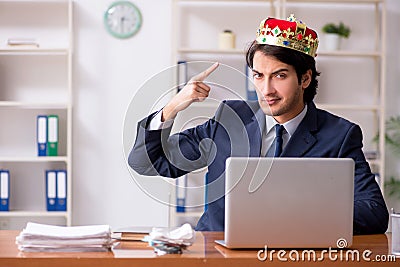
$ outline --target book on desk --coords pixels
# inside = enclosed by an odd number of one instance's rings
[[[117,229],[112,231],[112,238],[117,240],[126,241],[142,241],[145,236],[149,234],[152,230],[153,227],[143,226],[130,226],[132,227],[127,227],[119,228]]]

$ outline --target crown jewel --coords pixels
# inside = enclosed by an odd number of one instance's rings
[[[307,27],[301,20],[297,21],[292,13],[286,20],[282,20],[274,18],[268,18],[262,21],[257,31],[256,38],[257,43],[261,44],[265,44],[279,46],[292,49],[304,53],[313,57],[315,57],[318,46],[319,41],[318,40],[317,33],[313,30]]]

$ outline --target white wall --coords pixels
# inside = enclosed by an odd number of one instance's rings
[[[130,176],[123,154],[122,133],[124,116],[131,99],[136,91],[148,78],[170,65],[171,60],[170,21],[171,8],[170,1],[160,0],[153,1],[139,0],[132,1],[141,9],[143,20],[142,28],[134,37],[126,40],[117,39],[108,34],[103,25],[103,15],[106,9],[112,2],[111,0],[79,0],[74,3],[74,19],[75,43],[74,66],[74,112],[73,135],[73,225],[106,223],[114,227],[133,225],[167,225],[167,207],[155,201],[142,192]],[[132,131],[137,126],[132,125]]]
[[[122,134],[124,115],[129,103],[135,92],[147,79],[171,65],[171,0],[132,0],[141,10],[143,17],[143,27],[137,35],[127,40],[119,40],[110,36],[103,26],[103,13],[112,0],[78,0],[74,4],[75,17],[74,91],[73,158],[73,225],[105,223],[115,227],[130,225],[167,225],[167,207],[152,199],[140,190],[129,174],[123,154]],[[388,71],[387,75],[388,101],[387,111],[389,115],[400,114],[398,87],[400,80],[400,57],[398,50],[400,43],[395,33],[400,25],[400,2],[396,0],[388,0]],[[400,173],[396,160],[388,160],[388,173]],[[398,201],[390,201],[389,206],[398,205]],[[138,111],[143,107],[137,106]],[[132,131],[136,128],[133,124]]]

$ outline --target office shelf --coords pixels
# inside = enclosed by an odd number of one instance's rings
[[[377,58],[382,56],[382,53],[378,51],[374,51],[370,52],[366,51],[319,51],[317,54],[317,58],[318,56],[322,56],[341,57],[368,57]]]
[[[198,212],[195,211],[191,212],[176,212],[176,216],[179,217],[199,217],[201,216],[203,212],[198,211],[200,212]]]
[[[17,108],[34,109],[67,109],[69,104],[65,103],[56,103],[44,102],[40,103],[20,101],[0,101],[0,108],[14,108],[19,109]]]
[[[212,92],[209,98],[203,102],[194,103],[187,109],[179,114],[175,121],[173,130],[193,126],[193,118],[198,123],[212,117],[222,99],[246,98],[246,78],[244,74],[246,65],[244,54],[249,41],[255,37],[255,28],[252,33],[245,29],[253,29],[264,17],[275,13],[274,1],[266,0],[247,1],[243,0],[229,1],[224,0],[212,1],[184,0],[174,0],[172,9],[173,27],[173,63],[180,61],[205,61],[212,62],[217,61],[221,63],[219,70],[225,65],[229,67],[222,71],[213,73],[214,80],[208,79],[209,85],[219,93]],[[204,208],[199,207],[194,210],[189,208],[187,212],[182,213],[176,212],[176,208],[172,207],[170,211],[172,226],[178,223],[183,223],[186,216],[192,223],[194,218],[199,218]],[[218,36],[220,32],[227,29],[232,30],[236,36],[235,49],[219,49],[218,44]],[[188,174],[188,181],[196,181],[196,183],[204,183],[204,170],[201,174],[197,173]],[[188,76],[193,75],[192,71],[200,71],[188,64]],[[203,196],[187,196],[187,203],[197,197],[202,198]],[[229,88],[232,92],[221,93],[223,88]],[[197,29],[194,35],[189,29]],[[226,82],[218,88],[220,81]],[[171,188],[173,196],[176,188]],[[220,16],[221,12],[225,16]]]
[[[349,110],[368,111],[378,111],[380,107],[377,105],[350,105],[332,104],[317,104],[317,107],[321,109],[334,110]]]
[[[54,55],[66,56],[70,53],[69,52],[68,48],[34,48],[26,47],[20,46],[22,47],[1,48],[0,49],[0,55],[20,56],[29,55],[41,55],[56,56]]]
[[[0,221],[5,216],[10,223],[9,229],[18,229],[33,217],[37,217],[44,222],[71,225],[72,184],[72,106],[73,92],[72,87],[73,21],[73,0],[0,0],[0,9],[3,13],[0,17],[0,60],[1,64],[0,73],[2,80],[0,91],[0,123],[1,127],[0,140],[0,169],[7,169],[10,173],[10,190],[9,199],[10,211],[0,212]],[[38,115],[52,115],[59,115],[58,142],[58,156],[37,157],[36,128],[36,119]],[[67,211],[46,212],[46,204],[45,171],[51,169],[65,169],[67,173]],[[32,40],[34,44],[19,44],[7,45],[9,39],[19,39],[23,41]]]
[[[267,1],[265,0],[247,0],[249,1],[243,0],[180,0],[181,5],[182,4],[189,3],[208,4],[217,3],[226,3],[231,4],[236,2],[237,3],[253,3],[251,2],[258,3],[264,3]]]
[[[317,65],[322,71],[316,102],[317,106],[344,117],[359,124],[363,130],[364,140],[364,149],[369,152],[374,151],[378,155],[376,159],[368,160],[371,167],[381,177],[379,183],[381,189],[384,194],[385,170],[385,135],[386,69],[386,5],[385,0],[281,0],[280,17],[286,17],[293,12],[296,17],[313,21],[314,28],[319,34],[320,46],[316,59]],[[351,31],[349,39],[344,39],[346,46],[336,51],[324,51],[324,34],[321,29],[325,23],[341,21],[350,26]],[[379,142],[373,141],[379,132]],[[316,17],[324,17],[323,21]],[[361,46],[360,40],[365,40]]]
[[[325,56],[323,57],[366,57],[377,58],[381,57],[381,52],[377,51],[375,52],[361,51],[321,51],[317,53],[319,57]],[[221,55],[225,54],[230,55],[228,54],[237,55],[245,55],[246,50],[242,49],[221,50],[219,49],[196,49],[184,48],[180,48],[176,51],[179,53],[185,54],[216,54]]]
[[[384,1],[382,0],[284,0],[288,3],[332,3],[347,4],[352,3],[356,4],[371,3],[381,3]]]
[[[59,4],[61,3],[68,4],[69,0],[0,0],[0,3],[32,3],[36,4],[45,3],[54,3]]]
[[[35,162],[39,163],[44,162],[66,162],[66,164],[69,160],[68,157],[64,156],[54,156],[38,157],[34,156],[30,157],[26,156],[27,157],[11,157],[3,156],[1,157],[0,158],[0,162],[18,162],[22,163],[27,162]]]
[[[37,211],[9,211],[7,212],[2,212],[0,213],[1,217],[68,217],[68,213],[66,212],[57,212]]]
[[[245,51],[244,50],[236,49],[227,50],[213,49],[196,49],[184,48],[180,48],[179,50],[178,48],[178,53],[182,53],[205,54],[231,54],[244,55]]]

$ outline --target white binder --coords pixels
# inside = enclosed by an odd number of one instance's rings
[[[10,178],[9,171],[4,170],[0,170],[0,211],[9,211],[9,200],[10,182]]]
[[[56,186],[57,188],[56,181],[56,171],[50,170],[48,171],[46,171],[46,194],[47,210],[50,211],[55,211],[56,209],[56,197],[57,199],[56,192]]]
[[[47,129],[48,123],[47,116],[42,115],[38,115],[37,118],[37,138],[38,152],[38,156],[47,156]]]
[[[57,199],[56,210],[59,211],[66,211],[67,191],[67,175],[65,170],[58,170],[57,173]]]

